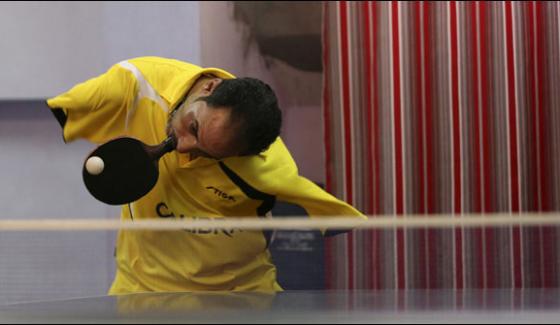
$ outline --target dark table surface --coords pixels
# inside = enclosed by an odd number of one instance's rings
[[[119,296],[110,296],[17,304],[0,307],[0,322],[5,323],[293,323],[491,323],[560,323],[560,290],[544,289],[527,289],[523,290],[439,290],[371,291],[287,291],[274,294],[260,293],[149,293]]]

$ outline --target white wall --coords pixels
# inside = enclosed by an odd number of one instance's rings
[[[103,72],[111,65],[124,59],[138,56],[155,55],[175,58],[200,63],[199,3],[195,1],[189,2],[94,2],[44,1],[16,2],[0,2],[0,30],[2,34],[0,57],[0,99],[18,99],[43,98],[51,96],[69,88],[76,83],[90,78]]]
[[[62,139],[60,127],[44,103],[37,101],[20,102],[0,102],[0,219],[27,219],[118,218],[120,209],[102,204],[90,196],[82,181],[81,172],[84,157],[94,146],[83,141],[65,145]],[[107,232],[53,232],[26,232],[14,233],[0,232],[0,304],[22,301],[105,295],[114,274],[113,254],[115,234]]]
[[[65,91],[75,84],[100,74],[113,64],[127,58],[148,55],[166,56],[200,64],[200,45],[199,2],[0,2],[0,30],[1,34],[0,70],[0,219],[89,218],[119,218],[119,209],[98,202],[88,193],[82,181],[81,171],[83,160],[94,146],[82,141],[65,145],[62,140],[60,127],[42,100]],[[115,271],[113,257],[115,233],[104,232],[74,233],[12,233],[0,232],[0,304],[27,301],[105,295],[110,285]]]

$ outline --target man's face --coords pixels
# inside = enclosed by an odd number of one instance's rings
[[[231,109],[226,107],[209,107],[205,101],[199,100],[190,103],[186,103],[181,107],[177,111],[170,119],[167,132],[176,134],[177,142],[176,150],[181,153],[186,153],[218,159],[236,155],[235,136],[236,129],[230,119],[231,113]]]

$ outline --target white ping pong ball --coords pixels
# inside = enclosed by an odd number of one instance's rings
[[[89,174],[94,175],[98,175],[102,173],[104,169],[104,162],[101,158],[96,156],[91,156],[86,162],[86,163],[85,167]]]

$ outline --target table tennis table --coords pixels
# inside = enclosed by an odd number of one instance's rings
[[[392,290],[370,291],[286,291],[273,294],[265,293],[206,292],[202,293],[146,293],[117,296],[109,296],[15,304],[0,307],[0,322],[5,323],[427,323],[560,323],[560,289],[546,289],[502,290],[410,290],[396,291]]]

